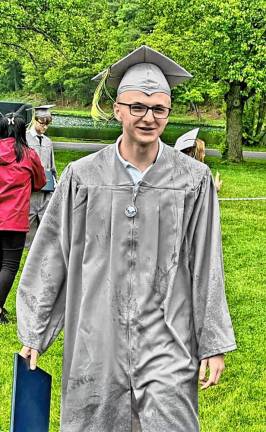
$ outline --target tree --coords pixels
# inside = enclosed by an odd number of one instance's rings
[[[51,98],[55,98],[67,91],[71,95],[83,96],[84,102],[88,102],[87,94],[90,94],[90,79],[98,70],[97,66],[102,60],[108,41],[108,30],[110,15],[107,0],[100,3],[96,0],[48,0],[44,1],[34,0],[13,1],[3,0],[0,4],[0,59],[5,63],[10,55],[14,56],[22,66],[25,77],[24,82],[24,89],[29,92],[40,92]]]
[[[242,124],[244,107],[248,99],[258,92],[265,92],[265,63],[266,57],[265,38],[265,13],[263,0],[252,2],[248,0],[207,0],[203,2],[199,0],[163,0],[159,1],[149,0],[155,15],[156,25],[148,40],[154,47],[161,48],[165,53],[170,55],[187,68],[196,77],[187,87],[187,89],[218,86],[223,92],[226,105],[226,154],[229,159],[237,162],[242,160],[242,147],[243,133]]]

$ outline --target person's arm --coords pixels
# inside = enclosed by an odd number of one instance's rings
[[[210,385],[217,383],[224,368],[223,354],[229,351],[236,349],[234,334],[225,296],[224,283],[223,263],[221,239],[220,219],[218,198],[212,178],[208,169],[198,189],[196,195],[196,201],[193,215],[190,224],[190,242],[191,246],[190,261],[190,267],[192,282],[192,295],[194,324],[198,348],[198,358],[202,363],[201,376],[203,381],[206,377],[206,367],[208,366],[210,370],[210,374],[209,378],[203,387],[206,388]]]
[[[220,192],[223,182],[220,178],[220,174],[217,170],[214,181],[215,187],[217,192]]]
[[[68,260],[72,227],[72,205],[76,189],[76,182],[72,177],[72,169],[70,165],[62,175],[58,186],[50,201],[46,211],[33,242],[22,273],[17,294],[17,312],[18,336],[24,347],[23,354],[28,356],[32,354],[36,355],[35,351],[41,354],[48,348],[63,327],[64,320],[68,265]]]
[[[37,153],[32,149],[30,149],[30,154],[32,170],[32,191],[37,191],[41,190],[44,185],[46,184],[46,178],[45,171],[43,167],[40,159]]]

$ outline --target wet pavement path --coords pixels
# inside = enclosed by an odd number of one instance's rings
[[[89,152],[96,152],[110,144],[91,143],[73,142],[55,142],[53,143],[54,149],[67,150],[71,150]],[[243,151],[243,155],[245,159],[246,158],[266,159],[266,152],[247,151]],[[221,153],[218,150],[214,149],[208,149],[207,147],[206,151],[206,155],[210,156],[214,156],[221,157]]]

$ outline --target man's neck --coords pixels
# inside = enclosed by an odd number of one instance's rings
[[[153,164],[156,159],[159,149],[159,141],[146,144],[147,143],[143,144],[135,142],[129,142],[126,137],[122,136],[122,139],[119,146],[119,151],[123,159],[127,161],[132,164],[142,172],[146,170],[149,166]]]

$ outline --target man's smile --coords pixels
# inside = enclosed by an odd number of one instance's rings
[[[137,128],[143,131],[149,131],[147,132],[155,130],[156,128],[149,127],[145,127],[137,126]]]

